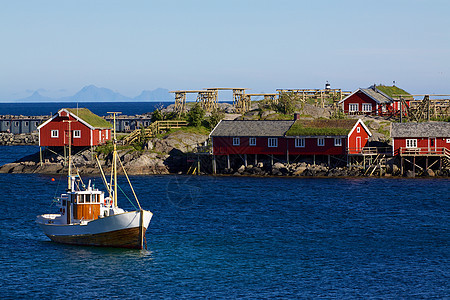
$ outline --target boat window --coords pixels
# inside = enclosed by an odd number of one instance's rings
[[[83,195],[78,195],[78,203],[84,203],[84,199]]]
[[[63,206],[66,206],[66,200],[63,200],[62,203]]]
[[[92,195],[89,194],[85,195],[85,203],[91,203],[91,196]]]

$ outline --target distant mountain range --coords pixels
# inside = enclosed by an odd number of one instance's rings
[[[148,101],[171,101],[174,99],[173,95],[169,93],[169,90],[161,88],[156,89],[151,91],[147,90],[142,91],[141,94],[133,98],[127,97],[110,89],[98,87],[94,85],[90,85],[84,87],[73,96],[58,98],[52,98],[43,96],[36,90],[31,96],[24,98],[15,100],[15,102],[107,102]]]

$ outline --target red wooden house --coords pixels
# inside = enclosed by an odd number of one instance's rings
[[[325,120],[317,119],[315,120],[298,120],[293,125],[285,134],[287,141],[287,150],[289,154],[298,155],[336,155],[359,154],[366,145],[370,136],[372,135],[370,131],[360,119],[338,120]]]
[[[339,102],[341,106],[342,110],[345,114],[358,114],[377,115],[381,115],[392,114],[394,111],[399,110],[398,103],[396,102],[390,97],[378,90],[375,86],[371,86],[370,88],[366,89],[360,88]]]
[[[408,123],[392,123],[391,132],[393,155],[429,155],[450,156],[450,122],[427,122],[419,123],[412,122]]]
[[[39,132],[39,145],[47,147],[61,147],[69,144],[69,137],[71,137],[71,145],[75,147],[80,146],[84,147],[89,146],[94,146],[107,142],[105,141],[111,140],[111,129],[112,125],[108,122],[100,117],[94,114],[85,108],[74,109],[64,108],[66,109],[61,109],[48,120],[42,124],[37,128]],[[70,121],[70,129],[71,133],[69,133],[69,122],[66,121]]]
[[[361,120],[314,120],[280,121],[254,121],[250,120],[240,121],[230,121],[222,120],[213,130],[210,134],[213,147],[213,155],[248,154],[287,155],[343,155],[359,153],[366,144],[371,133]]]

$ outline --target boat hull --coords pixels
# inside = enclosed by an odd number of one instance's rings
[[[139,249],[143,248],[144,237],[152,216],[150,211],[134,211],[110,216],[79,224],[58,224],[45,215],[38,216],[37,222],[46,235],[54,242],[77,245],[112,247],[117,247]]]

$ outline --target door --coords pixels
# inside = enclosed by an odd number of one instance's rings
[[[361,137],[356,137],[356,151],[359,152],[361,151]]]

